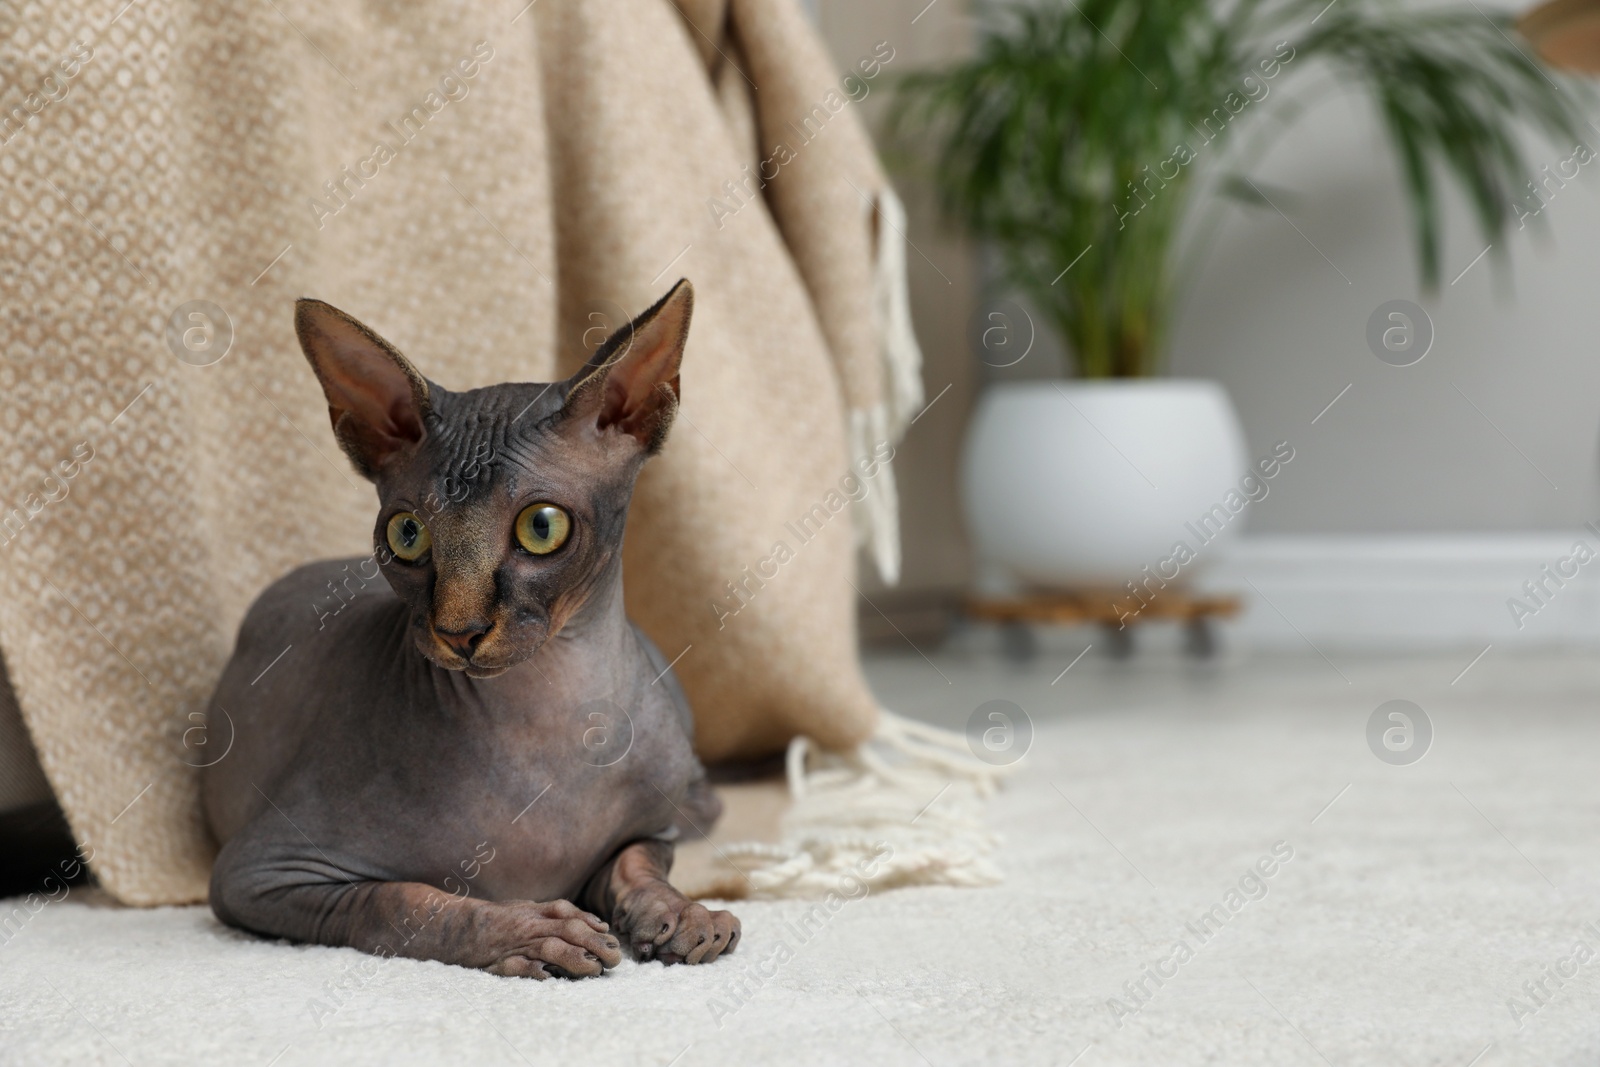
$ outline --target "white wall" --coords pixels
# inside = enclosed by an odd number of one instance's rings
[[[1255,173],[1298,194],[1292,204],[1280,204],[1294,225],[1270,210],[1226,208],[1228,220],[1182,304],[1174,333],[1172,372],[1222,380],[1238,405],[1254,454],[1285,438],[1297,448],[1296,465],[1250,517],[1252,532],[1286,534],[1567,530],[1600,516],[1600,487],[1596,475],[1600,407],[1600,160],[1585,166],[1545,210],[1550,239],[1514,232],[1508,242],[1511,270],[1497,273],[1493,251],[1451,286],[1485,244],[1459,204],[1451,214],[1441,291],[1434,299],[1420,296],[1409,226],[1388,146],[1364,97],[1344,92],[1320,103],[1289,130]],[[1379,304],[1396,297],[1418,301],[1434,320],[1432,351],[1415,366],[1397,369],[1374,358],[1365,341],[1366,319]],[[1572,154],[1539,144],[1528,155],[1534,167]],[[1311,421],[1347,384],[1353,387],[1314,426]]]

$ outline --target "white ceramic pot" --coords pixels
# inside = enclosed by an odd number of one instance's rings
[[[1185,580],[1211,560],[1242,523],[1245,514],[1217,506],[1239,501],[1238,488],[1249,463],[1238,418],[1224,389],[1211,381],[1157,379],[1074,382],[1036,381],[991,384],[979,399],[964,450],[962,488],[967,528],[979,554],[981,574],[1000,570],[1021,583],[1046,586],[1117,586],[1172,557],[1175,543],[1182,539],[1196,555],[1181,568]]]

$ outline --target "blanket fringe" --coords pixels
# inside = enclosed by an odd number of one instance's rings
[[[862,884],[878,888],[908,885],[980,886],[999,882],[1003,875],[988,857],[998,841],[982,820],[984,802],[1011,768],[989,766],[969,754],[963,734],[932,727],[882,710],[875,735],[853,751],[826,751],[802,736],[792,742],[787,753],[787,776],[793,804],[783,820],[782,844],[744,843],[724,850],[748,879],[748,895],[757,898],[819,898],[831,892],[849,896]]]
[[[885,183],[877,192],[872,206],[874,239],[873,308],[879,339],[879,357],[883,368],[885,395],[879,403],[848,411],[848,444],[852,468],[861,471],[877,466],[876,485],[852,505],[858,547],[866,547],[880,577],[890,586],[898,582],[901,562],[899,540],[897,494],[891,462],[878,458],[883,446],[899,441],[923,405],[922,357],[911,321],[905,244],[906,210],[892,188]]]
[[[904,206],[891,186],[886,183],[878,191],[875,206],[877,214],[874,290],[875,317],[880,329],[882,358],[887,377],[887,430],[898,441],[923,406],[924,396],[921,375],[922,357],[912,324],[910,308],[905,235],[908,220]]]

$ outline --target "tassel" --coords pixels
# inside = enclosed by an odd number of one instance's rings
[[[901,562],[895,480],[891,464],[871,458],[880,445],[898,441],[924,405],[921,378],[922,357],[912,325],[907,282],[905,241],[906,211],[892,188],[885,184],[878,190],[871,220],[874,236],[874,316],[878,329],[887,400],[868,408],[849,411],[848,444],[852,468],[858,471],[874,461],[880,466],[865,497],[853,503],[852,512],[858,546],[866,546],[880,577],[889,585],[897,584]]]
[[[874,888],[916,885],[980,886],[999,882],[1003,875],[988,857],[999,840],[982,821],[983,801],[995,791],[1001,778],[1014,768],[990,766],[969,755],[964,735],[915,722],[883,710],[875,736],[848,753],[823,750],[805,737],[794,739],[787,752],[787,776],[793,804],[783,820],[782,844],[774,845],[751,843],[726,846],[724,856],[746,877],[749,898],[815,898],[839,891],[852,877]]]

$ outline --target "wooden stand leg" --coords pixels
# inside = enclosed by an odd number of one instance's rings
[[[1104,623],[1102,627],[1107,652],[1110,657],[1116,660],[1125,660],[1131,657],[1134,651],[1134,642],[1131,628],[1124,627],[1111,623]]]
[[[1032,662],[1038,655],[1038,639],[1030,625],[1020,621],[1011,621],[1002,624],[1000,628],[1001,645],[1003,654],[1008,660],[1020,663]]]
[[[1198,616],[1189,620],[1185,626],[1185,650],[1190,656],[1200,659],[1209,659],[1214,657],[1217,651],[1217,642],[1215,628],[1207,618]]]

